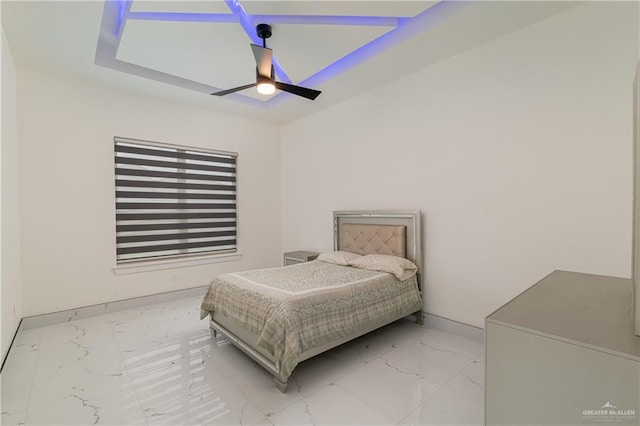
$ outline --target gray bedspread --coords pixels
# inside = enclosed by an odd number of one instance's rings
[[[317,261],[292,266],[243,272],[221,275],[212,282],[201,306],[201,319],[213,312],[220,312],[259,337],[257,345],[272,353],[281,376],[287,378],[296,366],[301,353],[329,342],[364,331],[372,326],[421,309],[422,302],[415,276],[405,281],[400,281],[391,274],[348,267]]]

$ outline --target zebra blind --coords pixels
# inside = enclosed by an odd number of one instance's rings
[[[237,218],[236,197],[236,153],[208,151],[114,137],[115,148],[116,226],[116,253],[118,262],[175,256],[236,251]]]

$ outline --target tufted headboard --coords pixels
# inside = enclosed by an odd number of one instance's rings
[[[361,254],[392,254],[407,258],[418,266],[419,276],[419,284],[421,288],[422,266],[421,233],[421,211],[334,211],[333,215],[334,239],[334,250],[343,250]]]
[[[384,225],[366,224],[346,223],[341,226],[340,249],[341,250],[363,255],[370,254],[382,254],[393,255],[401,257],[406,257],[406,226],[402,225]]]

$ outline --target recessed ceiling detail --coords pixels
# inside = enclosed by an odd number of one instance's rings
[[[248,2],[245,8],[238,0],[198,2],[159,2],[121,0],[105,2],[94,64],[206,94],[243,84],[255,77],[251,71],[255,66],[248,43],[262,44],[255,31],[257,23],[267,23],[276,27],[278,36],[269,40],[269,46],[280,54],[272,59],[277,78],[284,82],[318,89],[324,83],[414,36],[439,20],[438,15],[447,14],[457,7],[456,2]],[[224,98],[263,108],[269,108],[295,97],[282,91],[270,96],[260,95],[251,89]]]

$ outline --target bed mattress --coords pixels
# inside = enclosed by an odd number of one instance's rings
[[[221,275],[212,282],[201,306],[201,319],[213,313],[219,313],[227,317],[244,329],[258,336],[257,345],[271,355],[280,374],[285,378],[289,376],[299,361],[299,354],[315,348],[369,330],[372,325],[392,321],[403,315],[420,310],[422,303],[416,277],[401,281],[391,274],[342,266],[318,261],[314,261],[286,267],[257,270]]]

